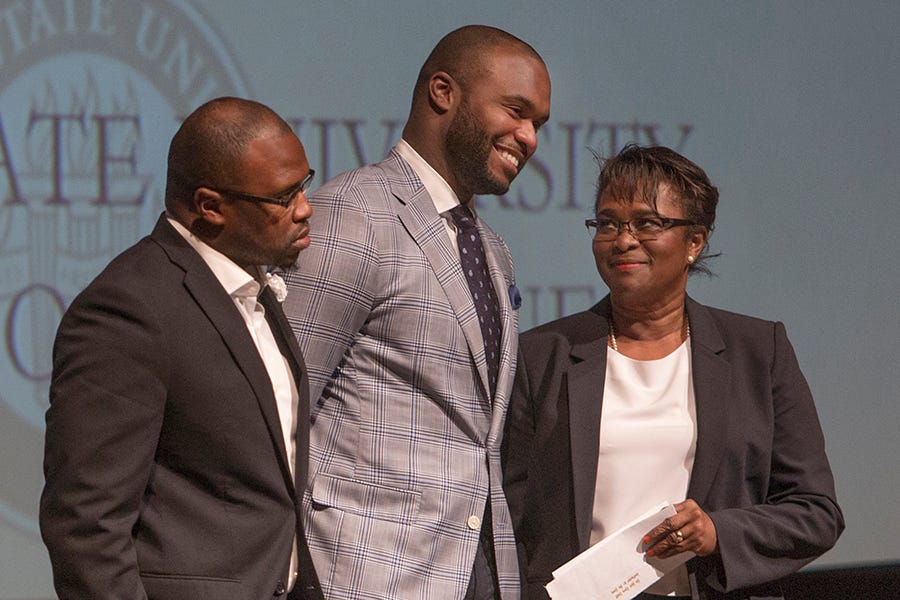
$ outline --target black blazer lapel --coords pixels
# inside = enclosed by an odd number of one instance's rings
[[[461,328],[474,361],[478,366],[479,379],[485,392],[483,399],[486,407],[490,411],[491,396],[489,390],[486,360],[483,341],[475,307],[457,255],[453,249],[441,217],[436,211],[433,200],[410,166],[397,153],[395,149],[380,165],[385,171],[391,184],[391,192],[398,201],[397,215],[405,229],[424,255],[444,292]],[[484,439],[489,431],[482,431],[472,422],[467,423],[476,439]]]
[[[310,404],[308,378],[305,363],[300,349],[280,304],[269,287],[265,287],[260,295],[260,299],[266,310],[266,317],[280,350],[290,364],[298,392],[298,405],[296,441],[297,445],[295,463],[295,488],[298,493],[304,489],[308,470],[308,454],[305,450],[309,442],[309,433],[308,428]]]
[[[600,420],[606,364],[606,353],[601,340],[572,348],[572,358],[579,361],[570,368],[568,384],[570,444],[571,450],[574,508],[579,547],[583,550],[589,546],[599,449]]]
[[[732,378],[730,364],[719,355],[725,350],[725,344],[712,318],[703,306],[688,298],[686,303],[691,332],[691,361],[697,419],[697,447],[688,490],[688,497],[694,499],[702,506],[719,467],[728,438],[729,425],[727,403],[722,400],[728,397]]]
[[[200,256],[162,216],[150,237],[163,247],[170,259],[185,271],[184,286],[219,333],[254,392],[276,450],[276,454],[289,488],[295,488],[290,473],[278,412],[270,378],[257,349],[236,306]]]
[[[295,591],[304,588],[307,592],[306,598],[322,598],[317,589],[319,585],[313,561],[307,544],[303,520],[301,499],[307,482],[309,434],[309,387],[305,364],[302,354],[281,306],[271,289],[267,286],[262,291],[259,299],[265,308],[266,318],[280,351],[290,365],[298,393],[297,428],[295,439],[296,446],[294,484],[293,484],[296,520],[298,567],[299,577],[295,585]]]
[[[589,311],[598,317],[589,329],[596,332],[592,340],[573,345],[570,355],[573,362],[569,372],[567,396],[569,401],[569,422],[574,509],[579,548],[584,551],[589,545],[599,452],[599,435],[607,356],[606,341],[608,333],[607,317],[609,309],[608,300],[603,300]]]

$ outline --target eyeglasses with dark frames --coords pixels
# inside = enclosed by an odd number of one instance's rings
[[[635,218],[628,221],[620,221],[608,218],[586,219],[585,225],[594,240],[603,241],[613,241],[621,234],[622,229],[627,229],[631,236],[640,241],[647,241],[657,239],[662,233],[676,226],[692,226],[697,224],[693,221],[684,219],[669,218],[660,216],[649,216]]]
[[[298,194],[308,192],[315,174],[314,170],[310,169],[305,178],[291,187],[277,197],[269,197],[250,194],[235,190],[223,188],[209,188],[218,193],[236,198],[242,200],[254,202],[274,204],[285,208],[291,204]]]

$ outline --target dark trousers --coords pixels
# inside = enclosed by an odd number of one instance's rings
[[[477,547],[471,576],[464,600],[498,600],[500,597],[497,577],[492,530],[492,522],[490,504],[490,498],[488,498],[482,521],[478,547]]]

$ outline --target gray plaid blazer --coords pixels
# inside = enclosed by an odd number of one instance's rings
[[[494,398],[489,397],[484,347],[475,309],[459,261],[431,199],[410,166],[393,150],[383,162],[339,175],[312,194],[311,246],[301,254],[296,269],[286,275],[289,291],[284,307],[309,368],[311,406],[310,479],[304,500],[309,546],[327,598],[461,599],[469,581],[486,502],[490,499],[498,576],[503,599],[520,597],[520,585],[513,532],[503,489],[499,449],[517,355],[517,313],[510,300],[514,284],[513,262],[504,241],[482,222],[478,222],[503,321],[499,378]]]

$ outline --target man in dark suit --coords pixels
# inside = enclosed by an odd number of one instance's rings
[[[308,243],[310,207],[304,195],[312,176],[303,147],[288,125],[266,106],[246,100],[222,97],[200,107],[186,119],[172,140],[168,161],[166,211],[151,234],[117,257],[74,301],[61,321],[55,345],[44,463],[46,482],[40,504],[40,527],[51,558],[56,589],[61,598],[257,599],[288,594],[292,598],[321,598],[297,507],[306,481],[308,449],[308,384],[304,362],[277,300],[284,288],[260,266],[290,266]]]

